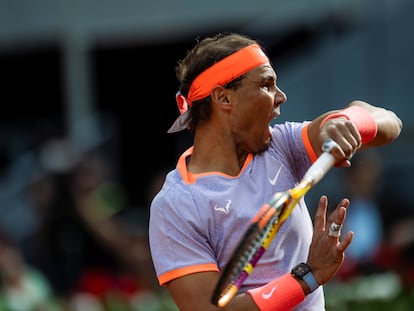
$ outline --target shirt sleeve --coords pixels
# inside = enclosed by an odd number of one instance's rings
[[[150,213],[149,234],[151,254],[159,283],[162,285],[175,278],[192,273],[206,271],[218,271],[217,265],[212,248],[210,246],[208,238],[202,229],[202,219],[199,217],[192,200],[188,193],[183,193],[178,185],[169,191],[163,191],[155,197],[152,203]]]
[[[298,181],[302,178],[306,171],[312,163],[311,156],[308,152],[305,142],[303,141],[302,130],[309,122],[306,121],[302,122],[286,122],[282,124],[277,124],[272,127],[272,142],[270,146],[269,151],[275,154],[283,154],[276,157],[284,159],[289,162],[284,164],[290,168]]]

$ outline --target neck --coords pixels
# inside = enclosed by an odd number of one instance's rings
[[[232,176],[237,176],[240,172],[245,162],[248,155],[247,153],[238,153],[235,145],[232,140],[226,139],[225,135],[215,134],[215,131],[209,130],[206,135],[200,133],[195,135],[194,144],[194,150],[188,165],[188,169],[191,173],[220,172]]]

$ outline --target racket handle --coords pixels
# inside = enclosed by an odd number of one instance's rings
[[[334,140],[329,139],[324,142],[322,148],[323,152],[308,170],[302,180],[302,182],[308,183],[312,185],[312,186],[319,182],[334,164],[335,160],[334,156],[330,153],[332,149],[339,146]]]

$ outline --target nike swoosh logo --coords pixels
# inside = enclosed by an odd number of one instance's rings
[[[277,181],[282,167],[280,167],[278,171],[276,173],[273,179],[269,177],[268,179],[269,179],[270,184],[274,186],[275,185]]]
[[[280,284],[276,284],[271,290],[269,293],[264,293],[263,291],[262,295],[263,299],[267,300],[270,299],[274,292],[278,286]]]

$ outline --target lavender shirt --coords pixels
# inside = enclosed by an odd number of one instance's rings
[[[249,156],[239,175],[234,177],[219,173],[211,173],[191,175],[186,170],[186,158],[191,155],[191,148],[180,157],[176,168],[167,175],[164,185],[151,204],[149,233],[151,253],[155,269],[161,285],[174,278],[188,274],[203,271],[216,271],[223,268],[228,261],[241,237],[245,232],[251,220],[258,211],[271,197],[276,192],[285,191],[293,187],[300,181],[311,162],[302,139],[302,130],[306,123],[288,122],[272,126],[272,139],[269,148],[264,152]],[[282,226],[276,236],[251,273],[244,282],[241,292],[263,285],[288,272],[298,263],[306,262],[313,231],[312,221],[304,200],[302,199]],[[324,296],[321,286],[294,310],[324,310]]]

